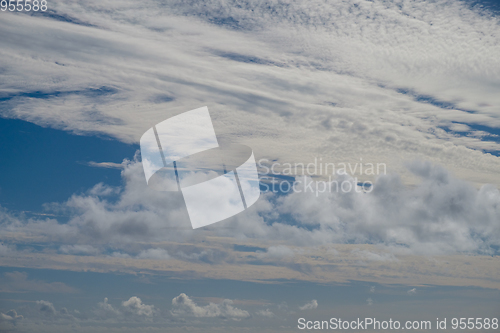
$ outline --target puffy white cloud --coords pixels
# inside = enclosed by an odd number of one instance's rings
[[[417,294],[417,289],[415,288],[413,288],[409,290],[408,289],[407,294],[411,296]]]
[[[318,307],[318,303],[317,300],[313,300],[298,308],[301,310],[309,310],[316,309]]]
[[[131,313],[138,316],[142,316],[151,317],[153,316],[155,312],[154,305],[147,305],[142,303],[141,299],[135,296],[134,296],[129,299],[130,300],[124,301],[122,302],[122,306],[125,310],[126,312]]]
[[[314,193],[295,193],[279,198],[278,211],[283,214],[290,214],[298,225],[313,229],[309,232],[292,228],[282,228],[284,234],[287,230],[289,241],[306,244],[334,242],[347,243],[376,243],[396,246],[403,245],[415,253],[449,253],[456,252],[495,253],[495,247],[500,243],[500,192],[494,186],[486,185],[477,190],[469,184],[455,178],[442,168],[429,163],[415,162],[408,167],[421,178],[421,183],[414,187],[405,187],[396,175],[383,176],[378,179],[371,193],[337,192],[325,193],[317,197]],[[358,255],[371,260],[394,260],[393,255],[369,253],[361,251]]]
[[[95,314],[100,318],[106,319],[111,318],[113,318],[120,315],[121,314],[119,310],[115,308],[110,304],[108,302],[108,298],[104,298],[103,302],[99,302],[96,309],[94,311]]]
[[[278,196],[264,194],[254,207],[226,222],[231,228],[212,227],[193,232],[181,197],[149,190],[145,183],[140,163],[128,162],[123,170],[124,186],[113,202],[89,193],[72,196],[67,202],[50,206],[56,211],[63,211],[70,216],[68,223],[59,223],[56,219],[15,218],[7,212],[0,212],[2,239],[29,244],[34,241],[60,244],[59,253],[95,255],[110,248],[112,257],[144,259],[172,259],[213,263],[229,263],[238,260],[234,253],[225,248],[204,246],[198,241],[207,236],[220,236],[251,239],[257,241],[279,241],[280,245],[266,246],[268,250],[256,254],[259,258],[269,261],[286,259],[290,261],[303,250],[299,246],[316,246],[334,243],[378,244],[386,246],[379,251],[354,250],[353,254],[365,261],[396,261],[395,254],[387,251],[393,248],[404,253],[444,254],[449,253],[476,253],[492,254],[500,243],[500,192],[493,185],[486,185],[477,190],[471,185],[454,177],[441,167],[429,163],[415,162],[408,166],[422,181],[415,187],[404,186],[397,175],[380,176],[370,193],[333,191],[319,194],[304,192]],[[194,245],[184,246],[176,245],[180,239]],[[163,246],[149,245],[155,242],[166,242]],[[353,182],[348,176],[341,176],[344,181]]]
[[[57,314],[57,312],[54,306],[51,302],[42,300],[38,301],[36,301],[36,304],[40,305],[39,306],[39,311],[45,314],[45,315],[52,316]]]
[[[170,258],[170,257],[167,251],[163,249],[159,248],[149,248],[151,249],[144,250],[139,253],[136,257],[136,258],[141,259],[150,259],[165,260]]]
[[[22,315],[18,315],[16,311],[14,310],[9,310],[9,311],[4,314],[5,313],[0,313],[0,322],[5,321],[14,322],[17,320],[23,319],[23,317]]]
[[[264,310],[260,310],[255,313],[259,316],[270,318],[274,317],[276,315],[273,312],[268,309]]]
[[[120,308],[117,308],[110,304],[108,298],[104,298],[103,302],[99,302],[97,306],[98,307],[94,309],[94,313],[99,319],[108,320],[119,318],[132,319],[136,319],[145,318],[149,320],[158,312],[153,305],[144,304],[140,298],[136,296],[132,296],[127,300],[122,302]]]
[[[205,306],[199,306],[190,298],[186,294],[182,293],[172,300],[172,308],[171,313],[175,316],[183,316],[206,317],[214,317],[236,319],[248,318],[250,315],[247,311],[239,309],[233,306],[233,301],[226,299],[220,304],[216,304],[211,302]]]

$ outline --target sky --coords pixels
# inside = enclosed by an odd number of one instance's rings
[[[0,12],[0,316],[0,332],[300,332],[298,319],[317,320],[371,318],[433,322],[430,332],[437,331],[436,320],[447,318],[449,332],[452,318],[500,318],[500,45],[499,4],[495,1],[408,0],[278,1],[165,1],[49,0],[47,12]],[[139,139],[152,126],[175,115],[207,105],[219,143],[238,143],[252,148],[261,181],[259,201],[244,211],[223,221],[193,230],[183,197],[178,192],[158,192],[148,186],[141,162]],[[297,163],[348,165],[347,174],[288,172]],[[353,191],[318,191],[319,186],[333,180],[348,185]],[[273,181],[296,182],[300,191],[272,190]],[[369,165],[384,165],[383,172],[367,172]],[[315,184],[314,191],[307,192],[307,182]]]

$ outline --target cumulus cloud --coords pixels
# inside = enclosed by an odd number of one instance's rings
[[[129,299],[130,300],[124,301],[122,302],[122,306],[125,310],[127,312],[131,313],[135,315],[140,316],[152,317],[155,312],[154,306],[152,305],[147,305],[142,303],[141,299],[135,296],[134,296]]]
[[[260,310],[255,313],[259,316],[270,318],[271,318],[275,316],[273,312],[268,309],[264,310]]]
[[[416,162],[409,164],[410,170],[422,180],[416,187],[405,186],[397,175],[380,176],[369,193],[333,191],[319,194],[304,192],[278,196],[265,193],[253,208],[226,222],[232,228],[208,228],[193,232],[181,197],[150,190],[145,183],[140,162],[126,162],[123,172],[124,186],[112,202],[91,193],[72,196],[67,202],[51,205],[51,209],[65,212],[70,220],[64,223],[51,218],[30,218],[14,217],[7,212],[0,212],[2,235],[16,235],[14,241],[30,243],[35,236],[37,242],[60,243],[59,253],[82,255],[105,254],[109,248],[112,257],[165,260],[180,260],[211,263],[231,263],[238,259],[234,253],[224,248],[207,246],[198,241],[200,237],[219,236],[252,239],[256,241],[279,241],[281,245],[268,246],[266,251],[255,253],[259,258],[270,262],[289,261],[302,253],[301,246],[316,246],[334,243],[351,244],[377,244],[385,246],[378,251],[354,248],[352,254],[367,262],[397,262],[393,249],[406,254],[417,253],[437,254],[460,253],[493,254],[500,243],[500,192],[494,186],[486,185],[477,190],[471,185],[454,177],[443,168],[430,163]],[[160,247],[145,244],[180,240],[191,242],[189,246],[170,244]],[[354,182],[349,176],[340,176],[339,181]],[[70,291],[67,286],[60,288],[54,285],[54,289]]]
[[[289,240],[302,234],[302,238],[296,238],[296,242],[321,242],[362,243],[369,242],[396,246],[403,245],[416,253],[448,253],[457,252],[494,253],[500,239],[500,212],[499,208],[500,192],[494,186],[486,185],[477,190],[469,184],[455,178],[441,167],[428,163],[414,162],[408,166],[412,172],[421,178],[421,183],[414,187],[407,187],[402,184],[399,177],[393,175],[381,176],[375,184],[373,191],[369,194],[352,192],[345,193],[333,191],[317,197],[314,193],[295,193],[279,198],[278,210],[282,213],[290,214],[299,226],[316,228],[317,232],[289,233]],[[358,255],[371,260],[394,260],[393,254],[381,254],[359,251]]]
[[[15,322],[17,320],[23,319],[23,317],[22,315],[18,315],[16,311],[14,310],[9,310],[9,311],[5,313],[6,314],[0,312],[0,322],[5,321],[11,322]]]
[[[316,309],[318,307],[318,303],[317,300],[313,300],[298,308],[301,310],[309,310]]]
[[[233,300],[224,299],[222,303],[216,304],[211,302],[205,306],[199,306],[190,298],[186,294],[182,293],[172,300],[172,308],[171,313],[175,316],[183,316],[206,317],[213,317],[233,319],[240,319],[249,317],[250,315],[247,311],[239,309],[233,306]]]
[[[54,306],[51,302],[42,300],[38,301],[36,301],[36,304],[40,305],[39,306],[39,311],[45,314],[45,315],[52,316],[57,314],[57,312]]]
[[[5,313],[0,312],[0,331],[5,332],[3,331],[8,332],[15,331],[14,328],[18,321],[23,319],[23,315],[18,315],[16,311],[15,310],[11,310]]]
[[[99,318],[103,318],[105,319],[109,318],[113,318],[121,314],[119,310],[115,308],[110,304],[108,302],[108,298],[104,298],[103,302],[99,302],[96,309],[95,308],[94,312]]]
[[[143,318],[149,320],[158,312],[154,305],[150,305],[144,304],[140,298],[136,296],[132,296],[127,300],[121,302],[121,307],[117,308],[110,304],[108,298],[104,298],[103,302],[99,302],[97,306],[93,311],[97,318],[104,320],[109,320],[118,318],[131,319],[138,319]]]

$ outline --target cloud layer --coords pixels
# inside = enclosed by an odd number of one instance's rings
[[[309,3],[272,1],[264,6],[260,1],[235,2],[227,0],[206,1],[201,5],[195,2],[173,1],[161,5],[154,1],[122,1],[119,6],[109,1],[79,1],[51,2],[51,15],[37,16],[7,14],[2,22],[2,54],[4,73],[2,115],[79,133],[106,133],[126,142],[135,142],[152,125],[173,115],[205,105],[209,105],[218,134],[222,139],[244,143],[252,147],[258,156],[286,162],[310,162],[316,157],[345,162],[363,160],[386,163],[401,174],[405,183],[416,182],[400,163],[415,158],[427,159],[453,170],[459,177],[478,183],[499,183],[500,158],[482,152],[499,152],[497,131],[500,126],[498,115],[499,33],[498,18],[483,10],[468,7],[467,2],[442,0],[430,3],[415,1],[313,1]]]

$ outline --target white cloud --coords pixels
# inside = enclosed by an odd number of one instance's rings
[[[57,314],[57,312],[53,304],[50,302],[42,300],[38,301],[36,301],[36,304],[40,305],[39,306],[39,311],[45,314],[45,315],[52,316]]]
[[[276,315],[273,312],[268,309],[264,310],[260,310],[255,313],[259,316],[270,318],[274,317]]]
[[[99,253],[99,250],[90,245],[64,245],[60,247],[59,251],[64,254],[68,254],[87,255],[94,255]]]
[[[318,303],[317,300],[313,300],[298,308],[301,310],[309,310],[316,309],[318,307]]]
[[[366,300],[367,304],[367,305],[372,306],[373,304],[373,300],[370,298],[369,298]]]
[[[95,167],[122,167],[123,191],[99,183],[86,194],[73,196],[66,202],[52,207],[70,215],[67,224],[48,218],[28,218],[1,211],[0,237],[7,242],[30,244],[55,244],[61,253],[94,255],[112,252],[112,257],[179,260],[225,263],[240,259],[228,250],[208,249],[198,241],[208,235],[252,240],[269,249],[258,258],[293,261],[298,246],[318,246],[334,243],[377,244],[386,246],[384,251],[356,251],[363,261],[392,263],[396,255],[385,250],[393,248],[408,253],[444,254],[448,253],[491,254],[498,250],[500,235],[500,194],[492,184],[477,189],[436,166],[414,162],[406,172],[399,161],[419,158],[441,163],[459,177],[480,184],[486,182],[500,184],[500,158],[484,153],[479,149],[498,149],[498,143],[482,140],[485,131],[470,131],[475,123],[500,128],[496,108],[498,104],[498,19],[470,9],[462,2],[435,1],[431,4],[404,0],[397,3],[380,0],[368,3],[348,0],[336,4],[315,0],[305,7],[297,3],[263,6],[257,1],[248,1],[243,8],[221,0],[211,0],[204,4],[168,3],[159,12],[156,1],[143,1],[139,12],[135,1],[110,2],[93,0],[82,2],[52,1],[53,10],[94,26],[74,25],[45,17],[7,16],[0,24],[5,74],[0,88],[10,93],[3,103],[2,115],[79,133],[104,133],[135,144],[146,128],[170,116],[208,103],[219,138],[249,144],[258,156],[282,162],[312,162],[315,157],[331,157],[333,162],[358,162],[360,157],[365,161],[386,163],[401,175],[380,177],[371,194],[293,194],[278,198],[265,194],[252,209],[224,223],[232,227],[192,231],[180,196],[152,191],[146,187],[141,164],[131,160],[118,164],[92,162]],[[222,16],[234,18],[241,30],[210,24]],[[186,241],[195,245],[190,249],[173,246],[153,244]],[[14,248],[0,244],[0,255],[11,255]],[[295,272],[314,271],[309,265],[296,265]],[[48,93],[44,98],[26,97],[28,92]],[[100,197],[117,194],[117,201]],[[280,246],[269,246],[269,241],[280,242]],[[119,8],[119,18],[111,12]],[[471,135],[455,134],[467,130]],[[76,53],[73,45],[82,45]],[[282,217],[293,218],[293,224]]]
[[[417,289],[415,288],[413,288],[407,291],[407,293],[408,295],[413,296],[411,295],[416,295],[417,293]]]
[[[99,302],[97,306],[97,309],[94,310],[94,313],[100,318],[106,319],[109,318],[113,318],[120,315],[121,313],[118,309],[114,308],[111,304],[108,303],[108,298],[104,298],[103,302]]]
[[[17,320],[23,319],[23,317],[22,315],[18,315],[16,311],[14,310],[9,310],[9,311],[4,314],[5,313],[0,313],[0,322],[5,321],[14,322]]]
[[[355,249],[351,252],[355,255],[359,257],[363,260],[372,261],[398,261],[398,260],[394,254],[389,252],[383,253],[378,253],[372,252],[365,250]]]
[[[408,167],[423,180],[415,187],[404,187],[398,177],[391,175],[379,178],[372,193],[326,193],[318,197],[313,193],[295,193],[279,198],[278,211],[283,214],[290,214],[299,226],[314,227],[317,231],[306,232],[291,228],[281,228],[283,236],[291,242],[310,244],[333,242],[375,243],[390,245],[404,245],[415,253],[447,253],[460,252],[493,253],[500,239],[499,211],[500,193],[494,186],[486,185],[479,190],[474,189],[471,185],[456,179],[442,168],[428,163],[415,162]],[[389,261],[396,259],[391,253],[371,253],[361,251],[357,253],[365,259]]]
[[[182,293],[172,300],[172,308],[171,313],[175,316],[183,316],[206,317],[214,317],[234,319],[240,319],[249,317],[250,315],[247,311],[239,309],[233,306],[233,301],[226,299],[221,303],[217,304],[211,302],[205,306],[199,306],[190,298],[186,294]]]
[[[124,307],[125,311],[131,313],[135,315],[142,316],[150,317],[154,316],[155,310],[153,305],[147,305],[142,303],[141,299],[135,296],[134,296],[129,299],[130,300],[124,301],[122,303],[122,307]]]
[[[170,257],[167,251],[163,249],[159,248],[149,248],[151,249],[144,250],[140,252],[137,256],[137,258],[142,259],[149,259],[166,260],[170,258]]]
[[[495,107],[500,101],[497,93],[499,60],[498,19],[479,10],[471,10],[465,2],[436,1],[431,4],[404,0],[398,3],[382,0],[367,3],[350,0],[337,3],[313,1],[304,6],[300,2],[262,6],[261,1],[249,0],[242,8],[224,0],[207,1],[202,5],[182,2],[167,3],[159,9],[156,1],[141,1],[141,11],[133,0],[123,1],[118,6],[95,0],[83,2],[52,1],[51,6],[56,13],[91,23],[92,27],[31,16],[6,17],[1,26],[6,35],[16,37],[2,40],[2,56],[8,69],[2,88],[11,93],[6,103],[4,115],[76,132],[102,132],[128,142],[137,142],[141,134],[153,124],[179,112],[207,104],[216,113],[215,124],[224,139],[234,139],[250,146],[261,156],[286,162],[311,161],[316,156],[335,156],[336,161],[353,161],[360,157],[387,163],[402,174],[404,182],[414,182],[398,162],[415,157],[432,160],[453,169],[460,177],[479,183],[492,182],[500,184],[500,158],[482,153],[481,149],[498,150],[499,144],[472,136],[456,135],[443,129],[462,130],[474,123],[498,128],[500,124]],[[240,29],[211,24],[227,17],[233,18]],[[35,91],[48,93],[47,98],[32,98],[22,94]],[[77,53],[73,48],[74,43],[85,46]],[[120,10],[120,19],[112,14],[113,9]],[[167,112],[163,101],[171,100]]]
[[[270,259],[284,259],[288,258],[293,257],[295,253],[294,250],[286,246],[280,245],[276,246],[270,246],[265,253],[259,253],[259,256],[263,258]]]
[[[404,245],[406,253],[446,254],[451,253],[494,254],[500,238],[500,191],[489,184],[478,190],[469,184],[455,178],[442,168],[428,163],[415,162],[409,165],[413,173],[421,178],[421,183],[414,187],[404,186],[396,175],[381,176],[377,181],[372,193],[319,193],[295,193],[277,197],[265,193],[253,208],[227,222],[232,228],[212,228],[195,232],[191,229],[188,217],[180,197],[150,190],[145,184],[140,163],[128,162],[123,172],[124,187],[111,202],[91,193],[73,196],[65,203],[51,205],[50,209],[66,212],[70,221],[61,224],[56,219],[14,217],[5,211],[0,213],[4,222],[0,225],[3,241],[16,242],[60,243],[59,253],[95,255],[109,248],[113,257],[162,260],[174,258],[180,260],[222,263],[237,260],[229,250],[198,246],[187,248],[172,244],[170,249],[166,246],[144,245],[153,242],[192,241],[208,235],[253,239],[258,242],[266,240],[279,241],[282,245],[268,246],[266,252],[257,254],[260,258],[272,261],[284,259],[291,260],[302,251],[299,246],[316,246],[334,243],[380,244],[387,247],[378,251],[356,250],[352,253],[367,261],[397,261],[391,248],[400,250]],[[292,221],[281,219],[287,215]]]
[[[91,161],[87,163],[90,166],[102,168],[121,169],[123,169],[123,165],[121,164],[110,162],[95,162]]]

